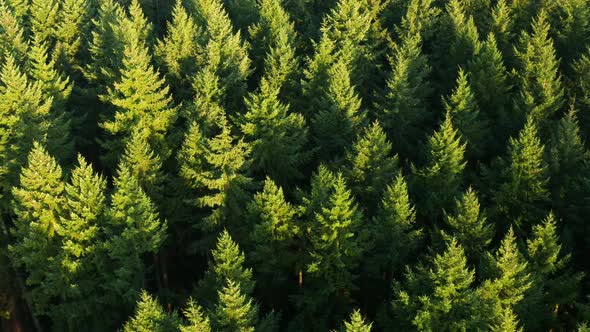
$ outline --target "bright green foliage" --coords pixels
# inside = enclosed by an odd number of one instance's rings
[[[356,93],[351,81],[349,68],[341,56],[327,71],[329,79],[326,94],[319,109],[311,121],[312,133],[316,143],[319,147],[319,153],[322,160],[330,160],[341,154],[343,149],[351,144],[356,134],[360,128],[364,120],[365,114],[361,107],[361,100]]]
[[[252,299],[247,297],[241,289],[240,284],[228,278],[225,285],[222,290],[218,291],[219,301],[215,308],[213,316],[213,325],[216,331],[225,332],[241,331],[242,332],[254,332],[254,326],[257,320],[257,307],[252,301]]]
[[[421,208],[418,212],[432,217],[439,216],[443,209],[448,210],[452,205],[454,198],[458,193],[463,180],[462,174],[466,164],[464,160],[465,144],[461,143],[461,138],[452,123],[452,116],[447,112],[446,118],[438,130],[429,138],[428,145],[427,165],[422,169],[417,169],[413,166],[413,171],[417,178],[422,195],[421,200]]]
[[[457,79],[456,86],[452,94],[448,99],[444,101],[446,111],[451,115],[452,121],[467,146],[468,154],[472,159],[476,159],[484,153],[486,146],[486,138],[490,135],[487,131],[487,121],[480,112],[476,98],[472,90],[468,80],[468,75],[460,67]]]
[[[345,327],[344,331],[347,332],[370,332],[372,328],[372,323],[366,323],[359,310],[354,310],[350,317],[349,321],[344,322]]]
[[[306,68],[304,70],[304,78],[302,82],[302,92],[304,100],[305,110],[304,116],[309,120],[316,114],[318,110],[325,108],[325,97],[327,93],[327,87],[329,86],[331,77],[329,72],[336,60],[334,48],[335,48],[334,42],[328,39],[324,39],[315,47],[313,56],[309,58]]]
[[[126,18],[125,12],[118,3],[112,0],[105,0],[100,2],[97,12],[97,17],[91,21],[93,26],[89,46],[88,46],[91,59],[85,69],[84,72],[85,77],[92,83],[98,93],[106,93],[108,87],[111,87],[119,78],[123,62],[125,46],[125,34],[123,23]]]
[[[204,47],[203,66],[195,78],[194,88],[196,92],[195,101],[197,112],[204,113],[212,112],[207,106],[212,101],[218,104],[230,114],[239,113],[243,107],[243,100],[246,90],[245,81],[250,71],[250,61],[248,57],[246,46],[242,43],[240,32],[234,33],[232,24],[220,0],[193,0],[195,20],[203,30],[207,41]],[[209,93],[212,89],[220,91],[215,94]]]
[[[366,209],[368,217],[372,215],[376,209],[379,201],[388,184],[398,171],[398,160],[397,155],[392,156],[391,145],[382,129],[376,120],[370,127],[366,128],[362,134],[347,154],[346,158],[347,162],[344,170],[344,174],[352,191],[359,200],[362,207]]]
[[[263,190],[255,195],[253,201],[247,206],[249,219],[254,226],[251,237],[254,243],[254,247],[251,253],[251,259],[257,263],[257,270],[263,277],[265,287],[271,287],[275,285],[280,285],[284,282],[288,272],[295,265],[295,258],[293,254],[280,255],[276,253],[289,253],[289,248],[293,248],[300,231],[300,227],[296,221],[297,210],[285,199],[282,188],[278,187],[272,180],[266,179]]]
[[[376,219],[376,223],[373,230],[374,234],[373,236],[375,245],[369,257],[373,257],[376,261],[368,264],[374,268],[379,268],[384,272],[398,271],[402,269],[416,250],[421,236],[421,231],[416,229],[416,215],[415,210],[410,201],[406,182],[401,172],[389,186],[388,186],[381,203]]]
[[[470,187],[460,199],[456,200],[456,205],[453,213],[445,215],[446,222],[450,227],[452,233],[465,248],[468,257],[471,261],[476,262],[482,257],[493,238],[494,233],[492,225],[488,224],[485,214],[480,211],[480,204],[475,191]]]
[[[494,193],[494,199],[498,215],[506,220],[514,223],[518,229],[526,233],[531,224],[542,218],[543,213],[543,204],[549,199],[548,184],[548,168],[543,158],[544,148],[538,136],[537,126],[530,116],[517,138],[510,138],[507,158],[501,175],[504,181]]]
[[[329,295],[347,289],[354,289],[353,281],[355,277],[353,271],[358,265],[364,249],[360,233],[363,222],[363,215],[359,210],[341,174],[331,176],[334,180],[325,188],[313,188],[313,185],[317,187],[327,171],[321,165],[312,182],[312,200],[306,202],[307,206],[315,211],[311,216],[312,220],[308,220],[311,246],[310,250],[311,260],[307,267],[307,271],[313,276],[323,281],[322,294]],[[326,191],[327,195],[316,209],[314,210],[313,191]]]
[[[521,116],[525,117],[530,115],[540,129],[546,129],[550,120],[554,118],[563,105],[564,92],[558,71],[559,63],[556,57],[552,39],[549,35],[550,26],[547,20],[547,16],[543,10],[532,23],[532,34],[522,33],[519,41],[520,47],[514,49],[518,64],[518,75],[520,91],[518,106],[522,113]]]
[[[60,0],[31,0],[29,14],[30,12],[30,23],[33,34],[37,36],[40,40],[48,42],[52,46],[55,41],[55,29],[59,20],[59,14]]]
[[[157,42],[154,52],[155,59],[159,64],[165,68],[167,78],[175,97],[179,100],[184,100],[189,98],[192,94],[191,83],[190,79],[195,75],[202,56],[202,43],[203,33],[197,26],[193,18],[187,11],[183,5],[181,0],[177,0],[172,13],[172,21],[168,22],[167,27],[167,32],[163,39]]]
[[[88,27],[90,22],[91,4],[90,0],[62,0],[59,13],[60,17],[55,30],[55,34],[57,41],[55,48],[55,52],[54,59],[58,59],[58,63],[66,70],[71,73],[74,70],[79,71],[81,62],[78,57],[81,53],[85,37],[84,34],[88,33]]]
[[[236,139],[232,134],[226,119],[221,118],[219,123],[220,131],[217,135],[211,138],[206,137],[197,124],[193,123],[188,132],[178,156],[178,161],[181,167],[180,174],[185,180],[188,186],[196,191],[196,196],[192,200],[197,207],[205,210],[205,217],[199,221],[199,227],[206,231],[220,230],[225,225],[233,232],[237,226],[244,226],[240,217],[243,212],[243,205],[249,197],[246,191],[252,180],[244,174],[250,163],[248,159],[250,148],[244,141]]]
[[[511,11],[509,5],[507,4],[507,0],[498,0],[492,12],[492,25],[491,30],[497,39],[498,45],[500,50],[507,56],[512,54],[511,45],[514,33],[513,28],[513,24]]]
[[[161,221],[152,202],[141,188],[137,179],[132,175],[130,170],[124,165],[120,165],[115,180],[115,190],[111,198],[111,206],[107,213],[107,222],[105,226],[105,231],[108,241],[105,245],[110,259],[108,271],[104,271],[107,279],[104,286],[109,291],[105,295],[108,301],[115,301],[119,303],[131,305],[134,298],[139,294],[141,289],[145,287],[144,282],[146,268],[142,260],[143,255],[150,253],[156,253],[166,236],[166,223]]]
[[[51,300],[63,290],[59,274],[59,262],[56,258],[60,248],[59,236],[62,226],[59,217],[65,202],[63,194],[64,190],[61,167],[57,163],[45,150],[41,145],[35,144],[28,157],[28,165],[21,170],[20,185],[12,190],[15,201],[14,210],[16,216],[14,233],[15,243],[9,247],[13,262],[19,267],[23,267],[27,274],[26,282],[29,287],[29,295],[35,305],[35,314],[47,313],[51,308]]]
[[[157,300],[155,299],[144,290],[143,289],[136,307],[134,315],[126,322],[123,328],[123,332],[172,332],[177,330],[171,324],[171,319],[164,311],[164,310]]]
[[[110,164],[123,153],[123,146],[128,142],[134,127],[139,127],[146,131],[148,141],[163,158],[167,158],[171,153],[167,136],[169,130],[175,121],[177,108],[172,106],[172,98],[169,93],[169,88],[151,64],[151,57],[148,49],[138,36],[129,36],[131,42],[125,46],[121,79],[114,83],[114,86],[109,88],[107,94],[102,96],[103,101],[108,102],[116,108],[114,116],[104,117],[100,125],[110,135],[103,143],[109,154],[103,159]]]
[[[25,163],[27,154],[33,145],[33,141],[46,142],[45,135],[51,124],[48,120],[51,106],[51,100],[43,100],[40,86],[29,82],[27,78],[20,70],[12,56],[8,56],[0,71],[0,98],[3,102],[0,105],[0,176],[2,188],[0,192],[2,196],[6,197],[10,195],[10,186],[17,182],[19,168]]]
[[[123,22],[123,27],[127,47],[129,44],[134,45],[137,41],[141,44],[152,45],[152,41],[153,26],[144,14],[142,7],[140,4],[140,0],[131,0],[131,1],[127,9],[129,14]]]
[[[508,108],[508,104],[509,100],[508,95],[509,86],[506,67],[505,68],[502,56],[498,48],[494,34],[489,34],[486,41],[482,42],[480,50],[478,54],[468,66],[469,77],[468,78],[468,84],[472,89],[472,94],[481,113],[488,119],[488,126],[491,126],[496,134],[494,140],[490,140],[489,145],[493,146],[496,151],[500,149],[507,139],[510,133],[504,131],[512,127],[511,121],[513,120]],[[470,143],[468,149],[472,149]]]
[[[423,134],[421,128],[430,117],[429,112],[426,107],[426,100],[431,92],[431,87],[427,80],[430,70],[426,57],[421,53],[422,43],[420,35],[408,35],[398,44],[394,46],[393,55],[390,60],[393,71],[388,79],[383,101],[379,103],[377,117],[390,138],[394,147],[394,151],[398,151],[402,157],[416,157],[414,145],[421,139]]]
[[[519,323],[517,318],[510,307],[506,307],[503,311],[500,323],[496,325],[490,327],[490,331],[495,332],[521,332],[524,330],[518,326]]]
[[[23,29],[21,24],[16,17],[6,5],[3,1],[0,4],[0,56],[3,61],[10,54],[21,64],[26,58],[28,46],[25,40]]]
[[[415,329],[422,331],[442,331],[475,330],[481,323],[477,313],[478,308],[475,293],[471,286],[474,280],[474,272],[467,267],[467,261],[462,247],[455,239],[451,239],[445,252],[434,257],[432,264],[432,268],[419,270],[420,276],[414,276],[410,271],[408,275],[410,287],[408,291],[403,290],[398,292],[393,303],[394,312],[400,315],[407,310],[408,316],[401,316],[405,320],[410,320]],[[411,280],[416,277],[423,279],[422,289],[413,289]]]
[[[442,53],[446,62],[443,68],[448,71],[447,76],[452,79],[456,73],[457,67],[464,67],[468,62],[472,60],[479,51],[480,45],[478,32],[473,17],[469,17],[465,12],[463,1],[457,0],[450,0],[446,6],[451,36],[450,49],[448,45],[441,45],[443,48]]]
[[[22,23],[29,9],[29,0],[6,0],[2,2],[5,5],[11,10],[14,15],[15,18],[21,23]]]
[[[190,297],[186,306],[183,310],[183,314],[186,318],[187,322],[179,326],[180,332],[211,332],[210,320],[203,311],[203,309]]]
[[[425,39],[429,39],[434,34],[434,30],[438,17],[441,13],[440,9],[435,6],[434,5],[432,0],[402,0],[398,2],[407,2],[407,10],[401,20],[400,25],[396,29],[400,35],[400,40],[405,40],[411,37],[418,37],[420,40]]]

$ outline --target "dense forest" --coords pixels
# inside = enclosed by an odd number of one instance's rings
[[[304,331],[590,331],[590,211],[590,0],[0,0],[0,317],[5,331],[243,332]]]

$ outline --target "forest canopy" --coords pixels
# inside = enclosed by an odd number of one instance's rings
[[[486,331],[590,331],[590,141],[590,0],[0,0],[0,319],[4,331],[244,332]]]

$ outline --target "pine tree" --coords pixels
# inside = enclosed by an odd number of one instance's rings
[[[344,332],[370,332],[372,329],[372,323],[366,323],[359,310],[354,310],[352,314],[350,315],[350,319],[344,323],[345,327]]]
[[[183,310],[183,314],[186,318],[187,322],[179,326],[180,332],[211,332],[210,320],[203,311],[201,307],[190,298],[187,303],[185,308]]]
[[[249,198],[247,191],[252,181],[245,173],[249,166],[249,158],[250,148],[246,143],[235,138],[230,131],[229,125],[223,117],[219,119],[220,132],[212,138],[205,136],[197,124],[193,123],[188,132],[178,156],[178,161],[181,167],[180,173],[190,188],[197,191],[196,197],[191,199],[197,207],[203,209],[204,215],[203,219],[198,221],[198,225],[205,233],[216,232],[226,226],[233,232],[237,232],[239,236],[243,235],[240,231],[244,226],[240,217],[243,212],[243,206]],[[205,248],[209,248],[214,239],[203,237]]]
[[[134,314],[125,324],[123,328],[123,332],[171,332],[176,330],[172,324],[172,320],[157,301],[144,290],[142,290]]]
[[[30,12],[30,19],[31,29],[34,35],[35,35],[41,40],[47,42],[51,45],[54,45],[55,41],[55,29],[59,19],[59,12],[60,2],[56,0],[31,0],[29,14]]]
[[[431,71],[426,58],[421,52],[422,40],[419,35],[409,34],[399,43],[394,46],[393,55],[390,59],[390,65],[393,70],[388,80],[383,100],[378,103],[378,110],[377,117],[390,138],[392,142],[394,151],[398,151],[400,156],[412,159],[416,157],[415,149],[410,147],[415,146],[422,137],[422,127],[431,118],[426,106],[427,100],[432,90],[427,78]]]
[[[182,0],[177,0],[172,13],[172,21],[168,22],[167,27],[167,32],[163,39],[157,42],[154,52],[154,57],[157,63],[164,68],[174,96],[177,100],[181,101],[189,98],[192,94],[191,83],[190,78],[194,77],[202,61],[203,51],[202,45],[203,31],[198,28],[192,16],[187,11],[183,5]]]
[[[105,245],[109,259],[107,271],[102,271],[105,275],[106,301],[120,303],[124,306],[133,304],[130,300],[135,298],[144,286],[146,267],[142,260],[142,256],[148,253],[156,253],[159,249],[166,236],[166,223],[160,220],[153,203],[141,188],[138,181],[126,166],[120,164],[115,181],[115,190],[111,198],[111,206],[107,212],[107,222],[105,226],[105,234],[108,241]]]
[[[452,118],[448,111],[446,117],[439,130],[429,137],[427,162],[426,166],[422,169],[413,168],[413,172],[417,176],[418,186],[422,193],[421,202],[421,210],[424,215],[435,220],[440,214],[443,209],[448,210],[459,191],[463,181],[462,174],[466,164],[464,160],[465,144],[461,143],[461,138],[452,123]]]
[[[76,71],[77,73],[81,68],[81,59],[79,58],[82,53],[86,36],[89,32],[89,28],[92,10],[92,4],[87,0],[63,0],[61,4],[59,20],[55,29],[55,35],[57,40],[54,57],[61,68],[71,75]]]
[[[214,324],[216,331],[225,332],[238,331],[249,332],[255,332],[254,326],[257,320],[257,313],[258,309],[251,299],[246,296],[241,289],[240,284],[228,278],[222,290],[218,291],[219,301],[215,308],[214,315]]]
[[[488,223],[486,219],[485,213],[481,212],[478,198],[476,192],[470,187],[461,198],[456,200],[456,205],[453,214],[445,214],[445,218],[452,231],[452,233],[465,248],[467,255],[471,262],[476,262],[482,258],[488,246],[492,242],[493,236],[493,226]]]
[[[457,129],[467,147],[468,153],[472,160],[480,159],[486,149],[487,144],[486,139],[489,135],[487,131],[487,120],[481,112],[480,114],[478,103],[468,80],[469,76],[460,67],[457,79],[456,86],[452,94],[444,103],[446,111],[451,115],[453,124]]]
[[[574,80],[576,88],[575,92],[576,94],[576,103],[577,107],[580,111],[579,117],[582,135],[586,142],[590,139],[590,113],[590,47],[588,50],[578,59],[572,64],[575,75],[575,79]]]
[[[521,332],[524,330],[518,326],[519,322],[516,316],[510,307],[507,307],[503,312],[501,321],[498,325],[490,326],[490,331],[495,332]]]
[[[515,54],[518,64],[518,77],[520,85],[520,96],[518,102],[518,107],[523,117],[531,116],[541,130],[546,130],[549,125],[549,121],[555,118],[563,105],[564,92],[558,71],[559,63],[556,57],[553,42],[549,35],[550,26],[546,14],[543,10],[536,18],[532,25],[532,34],[522,32],[519,42],[519,48],[515,49]]]
[[[28,163],[22,170],[20,176],[20,185],[13,188],[14,206],[14,212],[16,216],[14,232],[15,243],[9,246],[9,250],[16,267],[23,267],[27,273],[26,282],[29,287],[28,295],[34,305],[35,316],[50,313],[52,301],[65,289],[60,279],[59,268],[60,262],[56,258],[60,251],[60,235],[62,228],[60,217],[65,202],[64,197],[64,184],[62,180],[62,171],[55,159],[51,157],[41,145],[35,143],[28,157]]]
[[[2,32],[0,35],[0,56],[4,61],[8,56],[9,54],[21,64],[27,57],[28,47],[25,38],[22,24],[4,2],[0,2],[0,31]]]
[[[503,183],[493,193],[493,199],[496,206],[498,217],[513,223],[519,231],[527,233],[531,224],[543,217],[543,206],[549,198],[548,188],[548,168],[543,158],[544,148],[538,136],[537,127],[532,117],[529,117],[524,127],[517,138],[511,138],[509,143],[508,154],[501,172]]]
[[[398,160],[397,155],[392,156],[392,147],[382,129],[376,120],[370,127],[366,128],[362,134],[347,153],[346,158],[346,166],[344,170],[344,174],[349,184],[352,191],[358,199],[368,216],[372,216],[387,186],[398,171]]]
[[[173,101],[169,93],[169,89],[165,82],[151,65],[151,58],[148,48],[138,36],[133,34],[127,38],[132,39],[125,46],[121,79],[116,82],[101,99],[115,107],[115,114],[111,116],[104,116],[100,125],[109,135],[102,144],[108,152],[104,159],[108,166],[120,156],[123,151],[124,146],[129,140],[134,127],[140,127],[148,133],[148,141],[164,160],[171,154],[168,138],[168,133],[176,119],[177,108],[172,105]],[[136,18],[140,13],[132,17]]]
[[[12,56],[8,56],[0,71],[0,99],[4,100],[0,105],[0,152],[0,175],[2,188],[0,192],[3,197],[10,197],[10,187],[18,181],[18,172],[21,166],[25,164],[28,151],[33,147],[33,140],[44,144],[46,140],[45,136],[51,124],[48,120],[51,106],[51,100],[43,100],[39,84],[32,84],[20,70]]]

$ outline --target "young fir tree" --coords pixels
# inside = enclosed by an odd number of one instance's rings
[[[531,225],[541,218],[545,214],[544,207],[549,198],[548,186],[549,176],[547,165],[543,158],[544,148],[538,136],[537,126],[533,118],[529,117],[524,127],[517,138],[511,138],[509,143],[508,154],[500,171],[502,182],[493,192],[493,200],[495,204],[496,216],[514,224],[519,232],[526,233],[530,230]]]
[[[128,319],[123,328],[123,332],[170,332],[177,331],[176,327],[174,323],[174,318],[165,312],[163,307],[149,294],[144,290],[142,290],[138,301],[136,307],[134,315]]]
[[[267,178],[263,190],[255,195],[253,200],[247,206],[249,220],[253,227],[250,237],[253,243],[250,257],[255,264],[261,283],[268,292],[264,292],[273,303],[281,298],[280,294],[284,294],[289,275],[294,274],[297,261],[296,255],[291,251],[298,246],[298,237],[301,231],[300,226],[297,222],[297,209],[286,200],[282,188],[278,187],[273,181]]]
[[[89,26],[93,7],[90,1],[86,0],[63,0],[61,4],[59,20],[55,28],[55,34],[57,41],[54,51],[54,58],[61,69],[72,75],[75,73],[77,77],[83,61],[79,58],[82,54],[86,55],[83,45],[86,41],[86,35],[90,33]]]
[[[245,226],[242,221],[243,206],[250,198],[247,191],[252,181],[245,173],[249,166],[249,159],[250,147],[242,140],[236,139],[232,134],[229,125],[224,117],[219,117],[220,130],[218,134],[210,138],[206,136],[196,123],[192,124],[186,136],[178,156],[178,161],[180,165],[180,173],[186,184],[191,188],[196,191],[195,196],[189,199],[199,208],[203,210],[202,219],[197,221],[197,226],[206,234],[215,236],[225,226],[241,240]],[[203,249],[208,250],[214,241],[214,237],[208,236],[202,236]]]
[[[532,24],[532,34],[524,32],[520,35],[519,47],[514,50],[518,65],[517,77],[520,85],[520,95],[517,101],[517,105],[523,118],[530,115],[536,123],[539,129],[545,131],[549,128],[550,121],[554,119],[563,106],[564,92],[559,74],[559,63],[556,57],[552,39],[549,35],[550,26],[547,20],[547,14],[543,10],[536,18]]]
[[[417,156],[415,147],[422,137],[422,128],[431,118],[426,106],[427,100],[432,90],[430,84],[427,80],[430,70],[426,57],[421,53],[422,40],[419,34],[408,33],[400,42],[394,46],[393,55],[390,59],[390,64],[393,70],[388,80],[383,99],[377,106],[377,117],[391,140],[395,151],[399,152],[400,156],[415,160]]]
[[[0,171],[1,187],[0,194],[4,197],[10,197],[11,186],[16,184],[20,167],[25,164],[28,152],[33,147],[33,140],[42,143],[54,143],[47,140],[46,135],[52,124],[50,120],[51,99],[43,100],[42,91],[38,83],[31,83],[17,65],[13,57],[9,55],[6,59],[0,71],[0,97],[3,101],[0,105],[0,158]],[[58,148],[57,144],[50,146]]]
[[[397,155],[392,155],[392,147],[382,129],[376,120],[370,127],[366,128],[362,134],[347,153],[346,158],[346,166],[343,172],[353,193],[358,199],[361,206],[366,212],[367,217],[373,216],[376,210],[380,200],[385,190],[399,169],[398,160]]]
[[[509,62],[513,55],[512,45],[514,33],[519,30],[514,30],[513,27],[512,13],[507,0],[498,0],[492,11],[492,22],[491,31],[496,38],[499,49]]]
[[[487,131],[487,120],[481,112],[480,112],[476,97],[472,91],[469,81],[469,76],[460,67],[457,79],[456,86],[451,95],[448,99],[444,100],[444,105],[447,112],[451,115],[453,124],[457,129],[463,140],[467,146],[467,153],[471,160],[476,160],[481,158],[485,154],[487,143],[486,139],[490,135]]]
[[[436,255],[432,262],[432,268],[418,270],[418,275],[408,271],[408,290],[397,290],[396,297],[393,302],[394,313],[401,319],[411,322],[412,328],[424,331],[436,331],[475,330],[484,327],[485,320],[480,316],[478,302],[475,291],[472,285],[474,281],[474,272],[468,268],[467,261],[462,246],[452,237],[444,253]],[[416,284],[417,278],[422,280],[422,285]]]
[[[30,12],[30,24],[32,33],[38,37],[41,40],[49,43],[49,45],[53,46],[55,42],[55,29],[59,20],[60,1],[56,0],[31,0],[29,14]]]
[[[363,317],[358,309],[353,311],[353,312],[350,316],[349,320],[344,322],[344,328],[343,332],[371,332],[372,328],[372,323],[367,323]]]
[[[250,72],[250,60],[248,56],[246,46],[241,40],[240,32],[234,33],[232,23],[220,0],[197,0],[193,2],[195,18],[199,27],[203,29],[206,43],[204,47],[203,65],[195,77],[194,88],[196,92],[195,99],[195,105],[197,112],[202,114],[210,111],[207,105],[212,101],[218,104],[231,115],[242,112],[243,106],[243,100],[246,90],[245,82]],[[213,95],[209,92],[213,89],[218,89],[220,93]],[[192,120],[197,120],[191,117]]]
[[[521,332],[524,330],[519,326],[519,322],[516,316],[510,307],[506,307],[503,311],[500,322],[496,325],[490,326],[490,331],[495,332]]]
[[[185,307],[182,311],[183,315],[186,319],[186,322],[180,324],[178,328],[179,328],[180,332],[211,332],[211,326],[210,319],[199,305],[190,297]]]
[[[5,2],[0,2],[0,31],[2,32],[0,35],[0,56],[3,61],[10,55],[17,60],[19,64],[23,63],[27,57],[28,47],[24,34],[22,23],[17,18],[6,4]]]
[[[464,154],[466,147],[461,141],[461,138],[452,123],[452,117],[448,111],[446,117],[442,123],[438,131],[429,138],[428,147],[427,163],[423,169],[412,168],[417,180],[417,187],[420,189],[421,197],[420,203],[421,207],[420,213],[432,220],[436,220],[443,210],[449,210],[455,197],[458,193],[463,182],[463,171],[466,165],[464,158]]]
[[[192,96],[191,80],[197,72],[199,65],[202,63],[204,38],[202,30],[198,28],[193,17],[188,13],[183,4],[182,0],[177,0],[172,12],[172,20],[168,22],[166,35],[162,39],[157,42],[154,52],[154,57],[156,61],[163,69],[166,74],[167,80],[170,84],[174,96],[178,101],[187,100]]]
[[[585,51],[590,39],[590,8],[587,0],[567,0],[554,3],[555,8],[552,10],[553,18],[551,25],[554,26],[552,33],[555,37],[555,47],[561,61],[561,69],[567,76],[571,76],[571,64],[574,59],[578,59]]]
[[[6,1],[2,1],[3,5],[10,9],[14,15],[15,18],[21,23],[23,23],[26,18],[24,17],[28,14],[29,6],[29,1],[27,0],[4,0]]]
[[[14,263],[18,269],[22,267],[27,273],[26,282],[28,288],[27,295],[33,304],[34,315],[51,314],[52,304],[65,290],[64,285],[61,281],[60,261],[56,258],[60,252],[60,235],[62,226],[60,221],[60,217],[65,202],[64,197],[64,184],[62,180],[62,171],[55,159],[51,157],[41,145],[35,143],[28,157],[27,165],[22,170],[20,176],[20,184],[13,189],[15,221],[14,234],[15,242],[8,247]]]
[[[114,106],[115,110],[113,115],[104,116],[100,125],[108,135],[102,143],[108,154],[103,158],[107,165],[111,165],[121,154],[135,127],[139,127],[146,131],[148,141],[164,160],[171,155],[168,133],[175,121],[177,108],[172,105],[173,101],[166,83],[151,64],[151,57],[147,46],[143,40],[140,33],[127,30],[129,42],[125,44],[121,79],[115,82],[113,87],[109,87],[107,94],[100,96],[102,100]],[[141,12],[134,14],[127,29],[136,28],[131,23],[136,20],[141,21]]]
[[[254,332],[257,321],[258,307],[242,290],[240,284],[228,278],[225,282],[226,286],[222,289],[218,291],[219,300],[215,307],[213,314],[213,326],[216,331],[225,332],[239,331],[248,332]]]
[[[104,272],[105,300],[111,303],[120,303],[123,308],[133,304],[132,300],[138,296],[141,289],[145,287],[145,274],[147,269],[141,257],[149,253],[157,253],[166,236],[166,223],[161,221],[152,202],[141,188],[137,179],[132,175],[130,170],[124,165],[120,165],[114,182],[115,190],[111,198],[111,205],[107,213],[107,221],[104,226],[107,241],[104,245],[108,255],[107,268]]]
[[[493,226],[488,223],[485,214],[480,209],[480,204],[476,192],[470,187],[461,198],[456,200],[456,205],[453,213],[445,214],[446,221],[454,237],[464,246],[468,259],[472,262],[478,263],[482,258],[493,238],[494,233]]]

